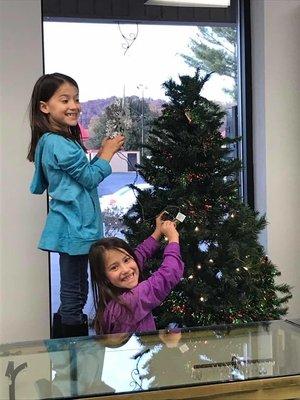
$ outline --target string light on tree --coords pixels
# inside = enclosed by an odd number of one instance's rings
[[[223,275],[221,271],[217,271],[219,272],[216,274],[216,277],[220,280],[221,279]]]

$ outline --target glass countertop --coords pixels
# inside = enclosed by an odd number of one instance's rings
[[[12,400],[17,399],[72,399],[89,395],[98,396],[181,387],[296,375],[300,375],[300,320],[289,321],[272,321],[239,325],[229,325],[184,329],[165,330],[142,334],[119,334],[78,338],[47,340],[8,344],[0,345],[1,366],[0,398]]]

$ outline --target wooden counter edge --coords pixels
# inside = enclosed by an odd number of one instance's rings
[[[246,381],[233,382],[205,385],[192,386],[144,392],[134,392],[123,394],[104,395],[96,397],[84,397],[84,399],[93,400],[97,400],[101,399],[108,400],[172,400],[224,400],[232,399],[241,400],[273,400],[300,399],[300,375],[282,377],[261,379]]]

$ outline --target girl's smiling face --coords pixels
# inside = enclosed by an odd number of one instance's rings
[[[67,131],[69,126],[76,126],[80,115],[81,107],[79,101],[79,96],[78,89],[74,86],[69,83],[65,82],[60,86],[49,100],[45,102],[43,101],[40,102],[40,110],[44,113],[48,115],[49,122],[53,128],[58,130]]]
[[[123,249],[110,249],[105,252],[105,273],[107,278],[113,286],[123,289],[132,289],[138,285],[140,272],[137,264],[133,258]]]

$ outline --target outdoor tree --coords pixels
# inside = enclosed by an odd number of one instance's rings
[[[237,97],[237,58],[236,54],[237,38],[237,32],[236,27],[214,27],[200,26],[195,39],[191,39],[190,42],[189,47],[192,53],[191,55],[185,54],[181,54],[186,63],[191,67],[198,68],[206,73],[214,72],[214,73],[232,78],[233,87],[232,89],[224,88],[224,92],[229,94],[235,101]]]
[[[170,323],[176,323],[182,326],[210,325],[214,324],[233,323],[278,319],[287,312],[286,304],[291,295],[289,285],[276,283],[276,279],[281,273],[266,255],[262,246],[258,240],[258,235],[266,225],[265,216],[260,216],[240,199],[238,175],[241,169],[240,160],[232,158],[233,148],[237,143],[237,139],[224,138],[219,131],[224,115],[222,109],[216,104],[201,96],[200,91],[209,77],[200,78],[197,70],[195,76],[181,76],[179,84],[171,79],[164,84],[169,101],[163,108],[162,115],[155,120],[150,131],[147,146],[148,156],[142,158],[138,170],[147,183],[152,184],[152,189],[143,191],[135,189],[137,201],[124,217],[126,238],[133,247],[152,233],[155,216],[167,209],[169,218],[175,218],[178,212],[186,216],[183,222],[178,223],[182,255],[185,265],[184,277],[160,307],[155,310],[158,327],[165,327]],[[149,266],[151,274],[161,263],[161,253]]]
[[[89,147],[95,148],[99,148],[100,144],[109,131],[114,132],[122,130],[126,137],[126,150],[139,150],[143,141],[147,141],[149,126],[153,119],[158,116],[157,112],[151,110],[146,99],[141,99],[136,96],[130,96],[123,99],[117,98],[115,102],[107,107],[101,115],[93,118],[90,123],[89,128],[91,135],[89,143]]]

